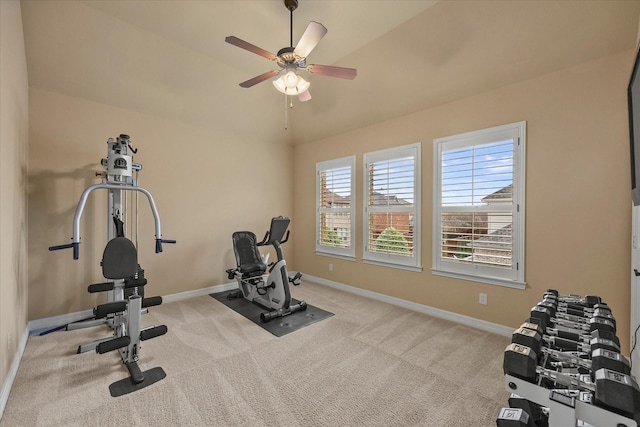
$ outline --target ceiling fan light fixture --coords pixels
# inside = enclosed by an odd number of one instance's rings
[[[294,71],[288,71],[284,76],[284,80],[286,88],[292,88],[298,85],[298,77]]]
[[[300,94],[308,90],[310,86],[310,82],[306,81],[305,79],[298,75],[293,71],[288,71],[287,73],[274,80],[273,83],[274,87],[280,92],[291,96]]]

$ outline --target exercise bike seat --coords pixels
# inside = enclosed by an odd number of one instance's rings
[[[263,261],[257,245],[257,240],[254,233],[247,231],[239,231],[232,234],[234,251],[239,272],[245,277],[248,277],[261,275],[266,271],[267,266]]]
[[[108,242],[103,253],[102,266],[103,276],[108,279],[120,279],[133,277],[138,271],[138,266],[137,251],[133,243],[128,239],[124,237],[116,237]]]

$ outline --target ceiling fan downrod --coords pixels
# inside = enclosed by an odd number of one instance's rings
[[[284,0],[285,7],[290,11],[290,47],[293,47],[293,11],[297,9],[298,5],[298,0]]]

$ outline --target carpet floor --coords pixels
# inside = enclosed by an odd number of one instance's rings
[[[143,371],[160,365],[166,372],[166,378],[141,390],[116,398],[110,396],[108,385],[128,376],[116,350],[101,356],[93,352],[75,354],[78,345],[108,336],[109,328],[101,327],[29,337],[2,419],[0,427],[41,426],[429,426],[468,427],[494,426],[499,409],[506,404],[508,395],[503,386],[502,359],[508,338],[319,285],[304,282],[293,290],[295,297],[331,311],[335,316],[278,338],[207,295],[154,307],[142,318],[143,326],[166,324],[169,330],[166,335],[142,342],[139,365]]]

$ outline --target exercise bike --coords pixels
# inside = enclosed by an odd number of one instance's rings
[[[229,299],[242,297],[268,310],[260,315],[261,322],[265,323],[275,318],[286,316],[296,312],[306,310],[307,304],[303,301],[292,304],[292,300],[289,283],[298,286],[303,275],[299,272],[290,278],[288,274],[281,245],[288,241],[290,218],[281,216],[272,218],[270,230],[266,233],[262,241],[258,242],[255,234],[249,231],[239,231],[233,233],[232,238],[237,268],[226,270],[229,279],[237,279],[239,290],[229,295]],[[271,245],[276,249],[277,261],[267,265],[268,255],[264,258],[257,247]],[[269,274],[264,277],[268,267]]]

